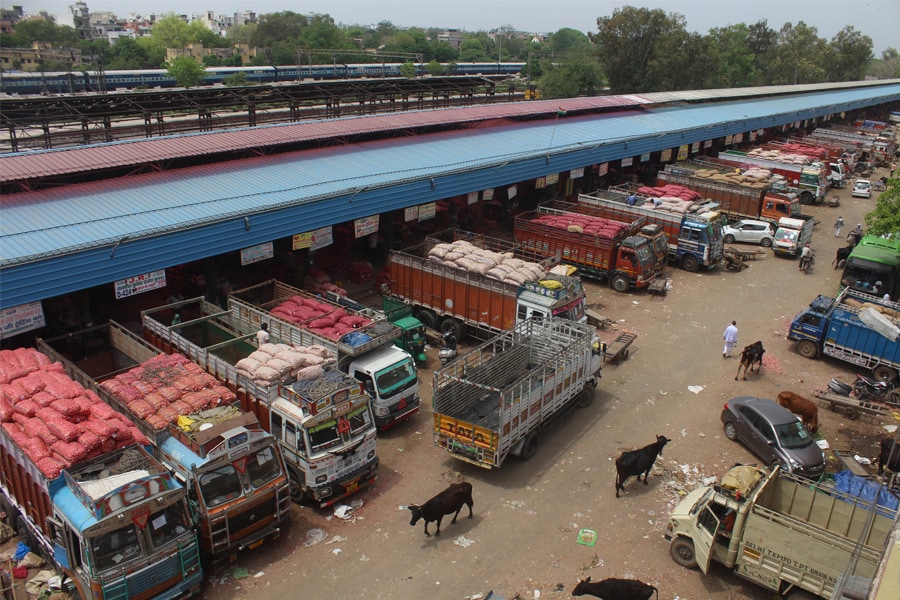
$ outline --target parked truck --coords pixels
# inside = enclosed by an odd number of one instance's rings
[[[805,204],[824,204],[828,186],[828,167],[822,163],[805,165],[766,159],[749,155],[745,152],[730,150],[718,154],[718,159],[737,166],[756,166],[767,169],[786,178],[788,185],[788,190],[798,194],[801,202]]]
[[[429,328],[452,334],[459,341],[470,335],[483,338],[492,336],[534,316],[557,316],[579,322],[586,322],[584,302],[585,295],[580,277],[553,273],[550,269],[559,265],[559,255],[550,256],[530,250],[521,244],[468,232],[455,232],[452,240],[445,235],[429,236],[424,243],[390,253],[391,296],[413,306],[417,318]],[[542,275],[529,277],[518,283],[496,279],[481,272],[462,269],[429,259],[430,252],[448,241],[465,241],[478,249],[508,255],[540,266]]]
[[[559,318],[547,317],[527,320],[487,341],[434,373],[433,415],[435,444],[457,458],[485,468],[499,467],[510,453],[526,461],[536,453],[541,432],[570,409],[586,406],[593,400],[594,390],[601,375],[601,351],[596,331],[586,325]]]
[[[515,239],[524,246],[548,254],[560,253],[563,261],[578,268],[583,275],[607,282],[612,289],[618,292],[626,292],[630,289],[645,289],[654,283],[662,272],[664,264],[657,261],[654,250],[647,238],[637,235],[646,222],[645,217],[627,223],[540,206],[539,210],[523,212],[516,216],[514,226]],[[618,227],[612,235],[579,228],[561,228],[554,223],[567,223],[579,218],[601,219]],[[602,232],[612,231],[605,228]]]
[[[268,323],[269,333],[274,340],[299,346],[319,345],[328,349],[336,361],[338,369],[361,382],[372,399],[376,423],[379,430],[385,430],[414,415],[419,409],[420,401],[417,371],[413,357],[392,343],[403,335],[401,328],[386,319],[384,313],[344,306],[338,303],[272,279],[251,287],[232,292],[227,302],[237,331],[244,334],[255,333],[263,322]],[[357,319],[356,323],[364,323],[346,334],[329,334],[318,327],[319,317],[291,321],[279,308],[292,299],[296,302],[315,303],[332,316],[342,315]]]
[[[132,411],[124,397],[115,394],[100,383],[126,373],[135,374],[135,380],[141,380],[141,372],[154,370],[160,351],[113,320],[106,324],[58,337],[37,341],[38,348],[53,360],[62,362],[71,378],[97,393],[104,402],[130,419],[151,442],[154,454],[187,489],[203,553],[214,562],[236,559],[239,552],[260,546],[267,540],[277,539],[289,526],[291,505],[288,478],[279,447],[273,436],[261,429],[256,416],[232,406],[213,407],[176,416],[166,424],[153,423]],[[158,384],[162,387],[171,383],[159,379]],[[71,354],[76,347],[79,354]]]
[[[897,332],[897,327],[900,322],[900,303],[863,293],[846,287],[837,297],[820,295],[792,320],[787,339],[796,341],[798,353],[807,358],[814,358],[822,354],[871,370],[878,380],[889,380],[896,378],[900,369],[900,336]],[[874,317],[871,312],[879,312],[883,318]]]
[[[592,207],[608,218],[620,221],[629,222],[641,217],[646,217],[648,223],[659,225],[667,235],[669,260],[687,271],[696,272],[702,266],[711,269],[722,262],[724,250],[723,216],[714,202],[700,202],[696,211],[684,214],[655,210],[650,198],[637,192],[640,186],[625,184],[579,196],[579,203]],[[627,198],[633,194],[636,199],[634,205],[628,205]]]
[[[706,171],[698,172],[694,165],[686,166],[678,163],[667,165],[664,171],[659,172],[657,176],[657,185],[674,184],[681,185],[699,193],[703,197],[719,204],[720,210],[731,223],[745,218],[767,221],[776,224],[781,217],[810,218],[801,215],[800,202],[796,195],[776,194],[766,182],[750,183],[733,183]]]
[[[885,239],[878,236],[864,236],[852,250],[845,262],[845,267],[841,277],[841,285],[850,287],[861,292],[881,296],[888,292],[893,299],[900,299],[900,241]]]
[[[315,503],[322,507],[330,505],[373,483],[377,477],[376,430],[369,397],[358,380],[332,368],[326,369],[323,376],[317,380],[293,382],[292,377],[271,385],[264,385],[241,373],[235,365],[256,351],[255,334],[239,334],[232,311],[224,311],[200,297],[144,311],[142,317],[145,338],[165,352],[181,352],[236,392],[241,410],[255,414],[259,422],[279,443],[290,478],[290,494],[295,501]],[[164,324],[175,309],[191,318],[175,326]]]
[[[799,256],[804,246],[811,241],[813,233],[814,221],[811,217],[802,219],[783,217],[778,221],[772,245],[773,251],[776,255],[789,256],[795,258]]]
[[[881,553],[897,516],[897,511],[838,491],[833,488],[781,472],[777,466],[770,470],[748,465],[739,465],[731,468],[718,483],[693,490],[678,503],[670,515],[665,538],[671,542],[670,553],[675,562],[687,568],[698,568],[707,574],[712,561],[718,562],[744,578],[787,598],[808,598],[808,593],[829,600],[840,577],[846,572],[853,556],[859,557],[852,575],[870,580],[874,577]]]
[[[97,454],[60,469],[60,463],[44,450],[38,453],[33,445],[48,442],[47,432],[40,433],[37,424],[20,427],[17,420],[6,420],[5,407],[0,442],[0,506],[32,552],[43,555],[62,577],[62,587],[74,597],[104,599],[130,598],[140,600],[185,598],[198,593],[202,582],[199,545],[192,526],[184,489],[144,447],[130,440],[119,443],[111,438],[102,440],[92,433],[101,446]],[[60,433],[76,427],[74,415],[63,430],[43,412],[43,417],[31,417],[51,433],[50,424]],[[124,422],[125,417],[110,410],[102,420],[107,425]],[[67,389],[86,391],[70,380]],[[81,423],[101,418],[100,411]]]

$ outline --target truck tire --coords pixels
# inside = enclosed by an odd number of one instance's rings
[[[537,451],[538,445],[538,432],[534,431],[527,436],[523,444],[522,450],[519,455],[518,458],[523,461],[527,461],[534,457]]]
[[[891,381],[898,377],[898,371],[888,366],[884,365],[879,365],[873,369],[873,375],[876,380],[883,381]]]
[[[697,272],[699,268],[699,262],[695,256],[691,254],[687,254],[682,257],[681,262],[681,268],[689,272]]]
[[[432,311],[428,309],[420,309],[416,315],[420,322],[426,327],[432,329],[437,329],[437,318],[436,314]]]
[[[589,406],[593,403],[595,390],[590,384],[586,384],[576,398],[576,409],[585,408]]]
[[[613,275],[610,279],[609,284],[610,288],[617,292],[621,293],[625,293],[629,290],[630,286],[628,279],[625,275],[618,273]]]
[[[457,341],[458,342],[464,339],[466,334],[465,325],[455,318],[447,317],[441,322],[440,329],[442,334],[452,333]]]
[[[292,501],[299,504],[303,504],[307,499],[307,495],[304,491],[304,487],[305,479],[302,474],[293,468],[288,468],[289,484],[289,490]]]
[[[805,191],[800,193],[800,200],[801,204],[805,204],[809,205],[814,204],[814,196],[809,191]]]
[[[809,340],[801,340],[798,345],[798,351],[800,355],[806,358],[811,359],[818,357],[818,350],[817,345],[813,342]]]
[[[670,555],[675,562],[681,566],[689,569],[693,569],[697,568],[697,563],[693,541],[684,537],[678,537],[670,544]]]

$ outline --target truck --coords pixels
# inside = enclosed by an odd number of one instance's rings
[[[290,479],[290,495],[295,502],[316,504],[324,508],[370,485],[376,480],[379,462],[376,452],[376,429],[370,398],[358,380],[333,368],[326,369],[317,388],[288,378],[270,385],[260,383],[240,371],[236,365],[256,351],[255,334],[240,334],[231,310],[224,310],[202,298],[196,298],[142,311],[143,338],[166,353],[181,352],[236,393],[241,410],[254,414],[264,430],[272,434],[280,447]],[[177,325],[167,325],[168,318],[176,310],[190,318]],[[298,382],[302,391],[292,389]]]
[[[583,275],[608,282],[610,288],[622,294],[630,289],[645,289],[654,283],[660,275],[665,265],[657,261],[655,252],[648,239],[637,234],[646,223],[646,218],[641,217],[627,224],[601,217],[551,208],[544,206],[537,210],[524,212],[517,215],[514,222],[514,234],[517,241],[527,248],[550,254],[559,253],[565,262],[578,268]],[[604,222],[618,227],[612,235],[586,230],[561,228],[553,223],[570,223],[579,217],[586,219],[600,219]]]
[[[674,184],[681,185],[697,192],[703,197],[717,203],[729,222],[735,222],[745,218],[768,221],[774,224],[782,217],[802,218],[800,204],[796,195],[789,195],[774,193],[766,182],[750,183],[734,183],[707,171],[702,171],[676,163],[665,166],[664,171],[657,173],[657,185]]]
[[[170,469],[175,478],[186,488],[203,555],[215,563],[225,560],[236,560],[238,552],[258,547],[268,540],[277,539],[291,525],[289,481],[280,450],[273,436],[262,430],[255,415],[232,406],[225,406],[196,411],[188,411],[165,424],[153,423],[133,412],[124,398],[102,384],[121,374],[134,374],[134,380],[141,380],[141,372],[154,371],[154,379],[161,371],[156,367],[159,350],[115,321],[55,338],[37,340],[37,347],[53,360],[62,363],[70,377],[95,393],[107,404],[130,419],[149,440],[155,457]],[[155,384],[144,382],[148,389],[158,393]],[[171,384],[160,379],[160,387]]]
[[[835,297],[820,295],[793,319],[788,334],[788,339],[797,342],[797,351],[803,356],[810,359],[825,355],[871,370],[877,380],[893,380],[900,370],[900,340],[891,329],[890,323],[896,324],[900,314],[900,303],[857,291],[849,287],[844,289]],[[871,306],[880,311],[888,322],[887,326],[878,325],[881,319],[871,317]]]
[[[487,469],[499,468],[509,454],[529,460],[537,451],[540,433],[573,408],[586,406],[593,400],[595,388],[602,374],[600,344],[595,330],[586,325],[555,317],[533,317],[494,337],[435,372],[433,376],[433,417],[435,445],[446,450],[453,457]]]
[[[707,202],[700,203],[696,211],[683,214],[654,210],[649,198],[636,192],[639,187],[630,183],[587,194],[581,194],[578,198],[579,203],[595,209],[608,218],[620,221],[628,222],[640,217],[646,217],[648,223],[659,225],[666,234],[668,243],[668,259],[687,271],[696,272],[700,267],[713,268],[722,262],[724,251],[724,238],[723,227],[725,220],[715,203]],[[636,205],[626,204],[629,195],[636,195]]]
[[[802,204],[824,204],[828,186],[828,172],[826,166],[820,163],[805,165],[766,159],[749,155],[749,153],[730,150],[718,154],[718,160],[740,167],[755,166],[763,168],[786,178],[789,191],[799,195]]]
[[[48,466],[49,455],[36,460],[34,442],[47,439],[39,433],[32,437],[25,426],[4,416],[0,436],[0,506],[31,551],[44,556],[61,576],[63,589],[75,597],[90,599],[134,598],[140,600],[186,598],[199,592],[203,576],[197,537],[192,527],[184,488],[147,449],[133,438],[120,442],[110,438],[104,440],[97,452],[61,469],[59,460]],[[102,418],[99,411],[88,419],[103,419],[106,424],[125,422],[125,417],[110,410]],[[70,379],[66,385],[88,398],[87,392]],[[19,348],[13,352],[38,352],[32,348]],[[47,426],[52,419],[33,417]],[[66,424],[75,427],[75,418]]]
[[[900,241],[886,239],[876,236],[864,236],[847,257],[843,273],[841,277],[841,285],[850,287],[858,291],[875,295],[890,294],[891,298],[900,299]]]
[[[783,217],[778,221],[773,241],[772,247],[775,254],[783,256],[798,257],[806,243],[810,242],[813,234],[814,220],[810,218],[802,219]]]
[[[413,306],[417,318],[427,327],[451,334],[459,341],[470,335],[484,339],[492,336],[536,315],[551,315],[585,323],[585,294],[580,277],[573,275],[561,275],[550,271],[559,265],[560,257],[533,251],[518,243],[464,231],[428,236],[423,243],[390,252],[389,267],[391,278],[390,295]],[[497,279],[481,272],[463,269],[430,259],[429,255],[447,241],[468,243],[476,249],[514,257],[521,263],[528,262],[540,267],[541,275],[520,278],[521,283]]]
[[[267,323],[271,337],[277,341],[298,346],[321,346],[329,350],[339,369],[362,383],[372,399],[376,424],[379,430],[384,431],[411,417],[419,410],[420,400],[417,372],[413,356],[394,345],[394,341],[402,336],[402,330],[385,318],[384,313],[376,314],[341,304],[272,279],[256,285],[232,292],[227,301],[232,314],[232,322],[239,333],[248,334],[258,331],[262,322]],[[286,314],[279,309],[291,300],[319,306],[331,316],[348,315],[360,325],[344,335],[327,333],[317,327],[318,318],[287,320]]]
[[[826,484],[816,483],[781,471],[779,465],[769,469],[748,465],[735,465],[714,485],[702,486],[688,493],[676,506],[670,515],[664,538],[670,542],[670,555],[676,563],[687,568],[697,568],[708,574],[712,560],[734,570],[736,574],[776,593],[791,598],[807,598],[809,594],[828,600],[853,557],[859,557],[853,575],[870,580],[874,577],[882,551],[897,517],[897,510],[843,493]]]

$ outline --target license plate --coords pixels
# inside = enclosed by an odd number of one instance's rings
[[[354,482],[347,485],[346,490],[347,493],[352,493],[358,490],[359,486],[358,482]]]
[[[250,549],[254,549],[262,545],[264,541],[264,537],[263,539],[258,540],[248,545],[249,550]]]

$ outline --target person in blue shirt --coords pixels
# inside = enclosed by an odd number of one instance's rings
[[[626,202],[627,204],[632,206],[636,204],[636,197],[633,193],[627,197]]]

